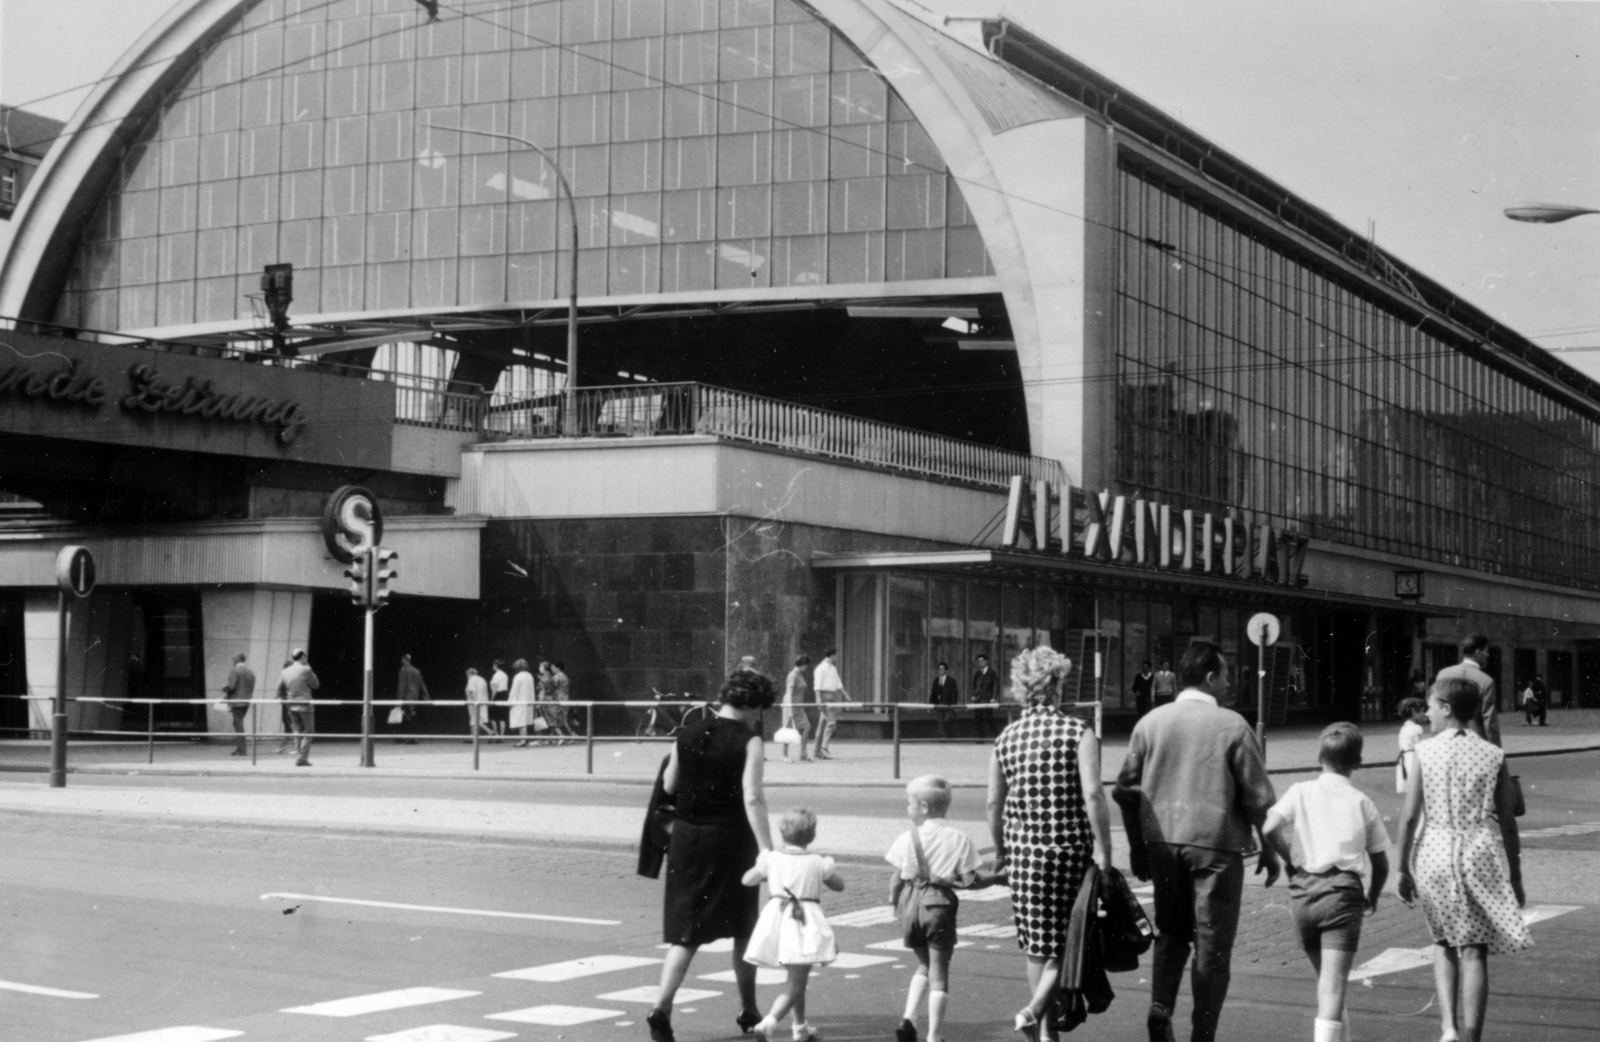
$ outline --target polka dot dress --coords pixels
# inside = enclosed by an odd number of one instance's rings
[[[1453,729],[1419,743],[1415,749],[1422,773],[1424,804],[1424,827],[1413,857],[1412,872],[1435,943],[1451,946],[1487,945],[1489,953],[1509,953],[1532,946],[1510,882],[1509,867],[1495,813],[1495,785],[1503,758],[1503,751],[1469,731]]]
[[[1034,706],[996,739],[997,758],[1009,788],[1004,811],[1004,833],[1019,946],[1027,954],[1045,958],[1061,957],[1064,947],[1064,935],[1081,880],[1092,859],[1093,843],[1078,770],[1077,751],[1084,724],[1048,706]]]

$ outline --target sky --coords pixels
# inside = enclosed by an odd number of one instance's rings
[[[1373,221],[1378,244],[1500,321],[1549,349],[1597,348],[1562,352],[1561,358],[1600,380],[1600,214],[1555,225],[1519,224],[1502,216],[1505,207],[1530,200],[1600,207],[1600,3],[1593,0],[1289,0],[922,0],[944,13],[1003,12],[1364,235]],[[35,103],[38,98],[95,80],[171,6],[171,0],[0,0],[0,100],[65,119],[83,96],[82,91]]]

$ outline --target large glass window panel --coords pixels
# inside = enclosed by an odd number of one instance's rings
[[[280,168],[282,153],[281,128],[274,125],[249,129],[241,132],[239,138],[239,173],[247,177],[275,172]]]
[[[552,47],[537,47],[532,49],[515,51],[510,56],[510,98],[525,99],[555,97],[560,93],[560,51]]]
[[[620,92],[611,95],[612,110],[610,130],[612,142],[639,141],[657,139],[663,136],[663,115],[664,93],[659,87]]]
[[[677,243],[664,246],[662,252],[662,292],[685,292],[710,289],[714,286],[714,245],[707,243]]]
[[[774,111],[779,127],[822,127],[827,125],[830,105],[829,80],[825,74],[782,77],[773,83]]]
[[[280,215],[283,220],[320,216],[323,209],[323,172],[319,170],[307,170],[281,176]]]
[[[771,239],[771,286],[821,285],[827,282],[826,260],[827,256],[827,239],[820,235],[777,238]]]
[[[718,185],[765,185],[771,181],[771,135],[766,133],[724,135],[717,141]]]
[[[827,182],[796,182],[774,185],[772,191],[773,223],[773,234],[785,236],[821,234],[827,230]]]
[[[562,145],[591,145],[610,141],[610,120],[612,103],[610,96],[597,93],[562,97],[560,107],[559,140]]]
[[[758,288],[768,286],[770,277],[769,246],[765,239],[720,240],[717,245],[715,283],[718,289],[737,289]]]
[[[159,230],[164,233],[193,230],[196,226],[197,214],[197,187],[192,184],[178,187],[161,189],[159,199],[160,213]]]
[[[716,139],[709,136],[666,140],[664,144],[663,163],[663,188],[670,190],[674,189],[712,187],[715,183],[716,165]]]
[[[836,232],[875,231],[885,228],[885,178],[855,178],[833,181],[829,195],[830,207],[830,230]]]
[[[196,272],[196,234],[191,232],[159,236],[159,258],[158,277],[162,282],[183,281],[194,279]]]
[[[234,292],[236,281],[232,276],[197,280],[196,286],[195,322],[212,322],[228,320],[235,316]],[[232,270],[231,260],[226,270]]]
[[[943,229],[890,232],[886,236],[885,278],[890,281],[901,281],[942,278],[944,273],[945,233]]]
[[[286,220],[280,223],[277,262],[293,264],[297,269],[315,267],[321,244],[321,220]],[[297,283],[302,273],[297,271]]]
[[[914,174],[889,178],[886,184],[886,207],[887,227],[893,229],[926,229],[943,227],[945,220],[946,189],[943,174]]]
[[[514,253],[507,257],[507,294],[509,300],[527,302],[554,299],[557,295],[555,280],[556,270],[554,253]]]
[[[323,223],[323,242],[321,264],[325,267],[361,264],[365,259],[366,219],[359,215],[327,218]]]
[[[719,99],[719,131],[724,134],[734,134],[753,131],[766,131],[772,128],[773,85],[770,79],[727,81],[718,85],[717,92]]]
[[[368,121],[365,115],[353,115],[330,119],[325,123],[324,162],[326,166],[347,166],[365,163],[367,159]]]
[[[470,54],[464,58],[461,73],[461,98],[464,103],[470,104],[502,101],[510,98],[509,66],[510,58],[509,52]],[[430,97],[430,104],[435,103]]]
[[[259,224],[276,221],[278,217],[279,191],[280,180],[274,175],[242,178],[238,183],[238,215],[240,224]]]
[[[463,305],[496,303],[506,298],[506,258],[498,255],[463,257],[459,263],[459,279],[458,302]]]
[[[610,213],[610,245],[615,246],[655,244],[662,240],[661,211],[661,197],[656,192],[623,197],[613,197]]]
[[[411,289],[412,306],[450,306],[456,304],[457,261],[453,258],[414,260],[411,265],[412,284]]]
[[[637,295],[657,292],[660,281],[660,248],[656,246],[631,246],[627,247],[614,247],[608,251],[610,267],[609,276],[609,292],[618,295]]]
[[[719,34],[715,31],[670,35],[665,38],[665,70],[667,83],[677,85],[713,84],[717,79]]]
[[[920,577],[891,575],[887,577],[888,595],[886,626],[887,646],[885,650],[887,681],[886,700],[896,702],[924,702],[928,688],[928,625],[926,580]]]
[[[773,29],[769,26],[762,26],[738,29],[724,29],[721,34],[721,53],[719,65],[719,78],[725,81],[746,80],[771,77],[773,73]]]
[[[545,202],[525,202],[513,203],[508,207],[507,234],[508,252],[514,254],[540,254],[565,248],[565,242],[557,241],[557,203],[553,199]]]
[[[665,11],[667,0],[613,0],[612,31],[614,39],[625,39],[660,36],[665,30]]]
[[[883,123],[853,126],[835,126],[831,133],[830,164],[830,176],[835,179],[844,179],[883,175],[886,171],[885,158],[885,143],[886,129]]]
[[[157,289],[157,322],[163,325],[177,325],[188,324],[194,320],[194,282],[164,282]]]
[[[830,284],[848,284],[880,281],[883,277],[885,240],[883,232],[866,233],[833,233],[828,236],[829,251],[828,268]]]

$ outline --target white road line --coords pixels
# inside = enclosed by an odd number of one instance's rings
[[[894,962],[895,958],[891,956],[868,955],[864,954],[847,952],[840,952],[834,962],[828,965],[832,969],[857,969]]]
[[[283,1009],[279,1012],[332,1017],[350,1017],[476,996],[483,993],[476,991],[427,987],[413,987]]]
[[[443,1024],[419,1027],[368,1037],[365,1042],[500,1042],[517,1037],[515,1033],[488,1029]]]
[[[153,1030],[91,1040],[89,1042],[218,1042],[243,1035],[243,1031],[195,1026],[181,1026]]]
[[[962,936],[999,938],[1006,939],[1014,938],[1017,933],[1017,928],[1014,924],[981,924],[958,928],[957,933]]]
[[[976,890],[963,890],[960,895],[961,902],[992,902],[1011,899],[1012,893],[1008,887],[998,885]]]
[[[865,945],[867,948],[880,950],[905,952],[912,951],[901,940],[893,940]],[[965,940],[960,940],[956,943],[955,948],[971,947],[973,942]]]
[[[558,922],[586,925],[610,926],[621,925],[621,921],[552,915],[463,908],[443,906],[432,906],[293,893],[274,892],[261,895],[261,900],[275,899],[339,904],[400,910],[455,914],[475,916]]]
[[[767,967],[758,967],[756,971],[756,984],[761,985],[777,985],[786,983],[788,979],[788,974],[786,970]],[[698,975],[698,979],[721,983],[735,983],[737,979],[734,971],[730,969],[713,973]]]
[[[96,994],[52,988],[47,987],[0,980],[0,990],[5,990],[65,999],[94,999],[100,997]]]
[[[892,906],[883,905],[827,917],[831,926],[864,927],[881,925],[898,921],[899,915]]]
[[[704,944],[698,949],[698,953],[731,953],[734,941],[730,938],[723,938]],[[656,946],[658,950],[668,950],[673,946],[669,944],[660,944]]]
[[[1554,905],[1536,904],[1525,907],[1521,911],[1524,922],[1529,926],[1555,918],[1561,915],[1580,910],[1582,906],[1568,905]]]
[[[653,1005],[659,998],[659,985],[647,985],[635,988],[600,994],[596,998],[617,1002],[635,1002]],[[674,998],[674,1005],[720,996],[724,993],[720,991],[680,988]]]
[[[623,1016],[623,1011],[559,1005],[543,1005],[500,1013],[486,1015],[484,1019],[501,1020],[557,1027],[570,1026]]]
[[[548,983],[566,981],[594,975],[661,963],[663,959],[620,955],[601,955],[492,974],[496,977]]]
[[[1368,981],[1375,976],[1400,972],[1430,966],[1432,962],[1432,947],[1414,948],[1389,948],[1374,958],[1353,969],[1350,974],[1351,980]]]

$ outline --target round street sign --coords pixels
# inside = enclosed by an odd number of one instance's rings
[[[80,546],[66,546],[58,553],[56,573],[59,587],[64,590],[80,598],[87,597],[93,591],[96,581],[96,570],[93,556],[87,548]]]
[[[1278,619],[1274,614],[1262,612],[1256,614],[1250,618],[1247,624],[1247,633],[1251,642],[1261,647],[1273,645],[1277,642],[1280,632],[1280,624]]]
[[[348,484],[334,491],[326,503],[322,523],[324,539],[330,555],[341,563],[350,564],[361,554],[379,544],[383,534],[383,518],[375,495],[363,487]]]

